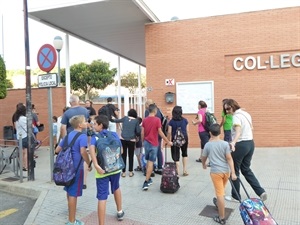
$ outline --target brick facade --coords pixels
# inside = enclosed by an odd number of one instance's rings
[[[165,78],[174,78],[176,82],[201,81],[214,81],[214,100],[215,114],[220,122],[222,109],[221,101],[225,98],[233,98],[252,115],[254,127],[254,137],[256,145],[261,147],[294,146],[300,146],[300,54],[300,7],[289,8],[211,17],[175,21],[146,25],[146,48],[147,86],[152,88],[147,94],[147,98],[152,98],[164,112],[171,117],[171,110],[177,104],[166,104],[163,96],[168,91],[176,93],[176,86],[165,86]],[[199,147],[199,139],[196,126],[191,125],[191,121],[195,116],[198,109],[195,105],[195,114],[188,114],[184,115],[190,122],[190,147]],[[254,56],[254,61],[249,60],[247,65],[249,69],[235,70],[232,62],[239,56],[244,62],[248,56]],[[244,64],[239,60],[237,64],[238,69]],[[258,64],[252,70],[253,63]],[[256,57],[260,58],[260,66]],[[287,68],[275,68],[279,66]]]

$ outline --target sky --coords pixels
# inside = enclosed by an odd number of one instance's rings
[[[276,8],[280,8],[296,6],[300,6],[300,0],[211,0],[207,1],[193,0],[143,0],[161,21],[168,21],[175,16],[181,19],[185,19],[211,16],[245,12]],[[24,23],[23,6],[23,0],[0,0],[0,53],[4,58],[7,70],[24,69],[25,65]],[[110,63],[111,67],[117,67],[118,60],[117,56],[99,48],[86,43],[69,35],[70,49],[70,65],[82,62],[91,63],[93,60],[100,59]],[[28,19],[29,35],[30,61],[31,69],[38,68],[37,61],[37,53],[41,46],[45,44],[53,44],[53,40],[55,36],[61,36],[64,40],[65,34],[57,30],[30,19]],[[28,0],[28,8],[34,8],[39,6],[60,5],[64,2],[81,2],[85,0]],[[139,66],[121,58],[121,75],[130,72],[138,72]],[[65,48],[63,47],[61,54],[61,67],[65,68]]]

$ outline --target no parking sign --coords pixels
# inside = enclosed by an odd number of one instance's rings
[[[48,44],[44,44],[39,50],[37,56],[37,60],[39,68],[43,71],[48,72],[49,72],[55,67],[57,60],[56,50],[52,45]]]

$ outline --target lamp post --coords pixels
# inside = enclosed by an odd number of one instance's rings
[[[53,41],[53,45],[57,51],[58,53],[58,87],[60,84],[60,52],[63,46],[63,41],[61,37],[60,36],[56,36]]]

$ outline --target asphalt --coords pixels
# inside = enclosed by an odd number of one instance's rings
[[[120,180],[125,216],[122,222],[116,220],[116,210],[113,195],[109,196],[107,203],[106,224],[111,225],[117,224],[136,225],[190,225],[199,224],[210,225],[217,224],[210,217],[199,215],[206,208],[213,205],[212,200],[214,193],[208,170],[203,170],[201,164],[195,161],[199,154],[200,149],[193,148],[188,151],[189,155],[188,168],[189,176],[183,177],[181,173],[179,180],[181,187],[176,194],[163,194],[159,188],[161,176],[157,174],[153,179],[153,184],[148,191],[143,191],[141,187],[145,178],[141,172],[136,172],[133,177],[126,176]],[[268,194],[268,199],[265,203],[279,225],[300,225],[300,147],[290,147],[288,148],[256,148],[252,163],[252,169]],[[62,188],[56,185],[51,181],[50,170],[50,155],[48,147],[41,147],[37,152],[38,158],[36,159],[35,180],[30,182],[25,177],[22,184],[18,181],[8,181],[4,178],[16,177],[8,166],[0,176],[0,187],[3,191],[36,199],[36,202],[26,220],[24,225],[63,225],[67,221],[68,213],[66,195]],[[83,191],[83,196],[78,198],[77,211],[76,217],[84,221],[86,225],[92,225],[97,224],[97,204],[94,171],[88,173],[87,189]],[[233,210],[225,224],[236,225],[243,225],[238,208],[239,204],[226,201],[226,207]],[[247,189],[251,196],[255,197],[254,192],[242,177]],[[226,188],[226,192],[230,194],[230,184]],[[247,198],[243,192],[242,197]]]

